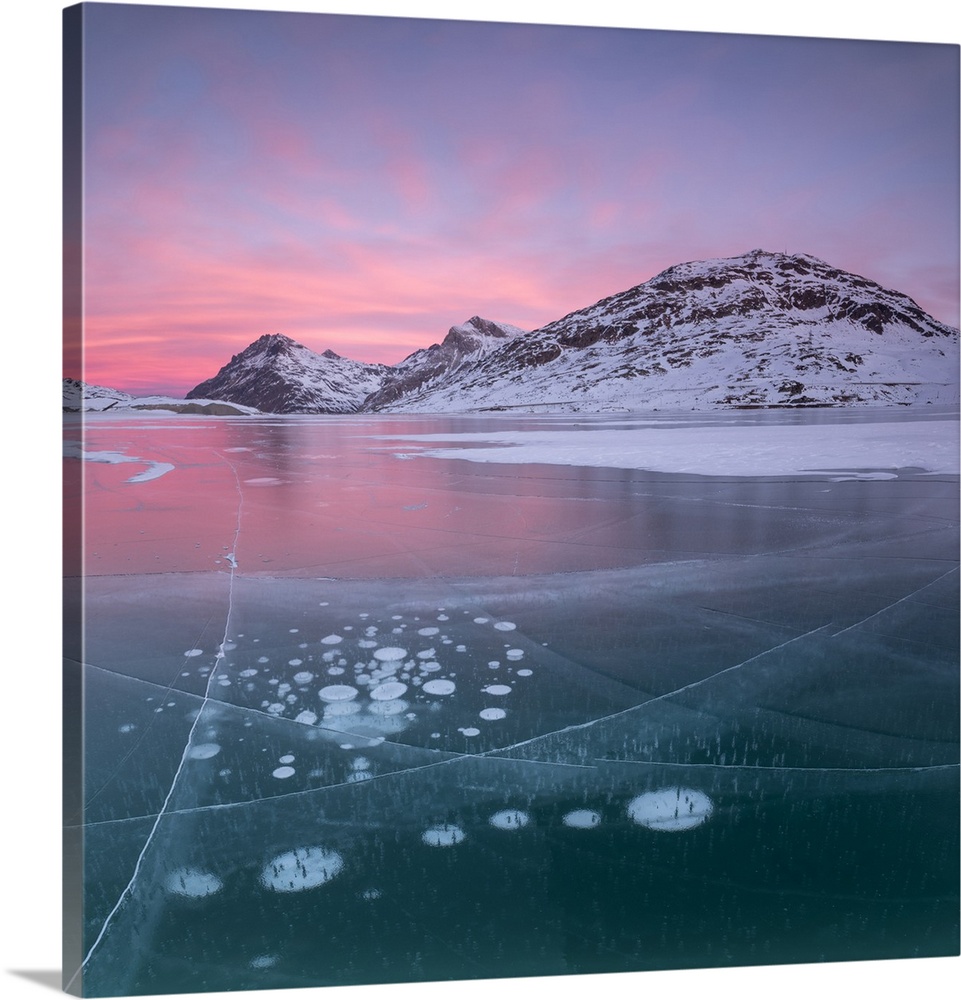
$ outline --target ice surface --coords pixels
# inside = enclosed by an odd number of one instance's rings
[[[956,946],[958,854],[957,478],[941,460],[958,429],[946,418],[747,414],[712,428],[686,417],[609,422],[402,419],[258,419],[234,423],[91,421],[83,451],[169,457],[177,473],[138,484],[90,479],[85,590],[86,799],[82,816],[87,865],[85,990],[92,996],[125,994],[946,954]],[[735,438],[755,472],[764,448],[814,454],[825,471],[772,480],[734,475]],[[542,450],[536,466],[469,462],[496,433]],[[664,460],[664,472],[637,473],[587,462],[582,447],[608,461],[627,441]],[[396,463],[391,442],[436,442],[469,443],[459,456]],[[670,473],[683,459],[699,463],[713,443],[716,476]],[[830,443],[833,435],[863,449],[857,462]]]

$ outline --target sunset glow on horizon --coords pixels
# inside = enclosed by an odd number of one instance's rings
[[[131,392],[183,395],[264,333],[283,333],[313,349],[371,362],[395,363],[474,314],[531,330],[685,261],[738,255],[755,248],[809,254],[908,294],[940,321],[958,325],[958,63],[956,46],[225,10],[97,4],[85,7],[84,359],[68,358],[64,374]]]

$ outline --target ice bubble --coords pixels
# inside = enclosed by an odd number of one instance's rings
[[[437,847],[448,847],[461,843],[465,838],[465,834],[459,827],[447,824],[428,828],[422,835],[422,842],[428,846]]]
[[[565,814],[562,820],[565,826],[576,829],[588,829],[596,827],[601,822],[601,815],[595,811],[587,809],[581,809],[579,810],[574,810]]]
[[[380,661],[390,662],[403,659],[407,655],[407,650],[399,647],[383,647],[374,651],[373,657]]]
[[[295,768],[288,766],[283,766],[276,769],[272,772],[273,777],[280,779],[285,779],[290,777],[295,774]]]
[[[258,969],[265,969],[270,968],[276,964],[278,960],[277,956],[271,955],[260,955],[252,959],[249,964],[251,968]]]
[[[203,650],[198,648],[193,648],[185,651],[183,655],[186,657],[193,657],[198,656],[203,654]]]
[[[240,672],[239,676],[245,678],[256,676],[258,674],[258,670],[255,668],[249,668]]]
[[[124,733],[128,733],[133,731],[136,729],[136,725],[131,723],[125,723],[119,727],[119,732]]]
[[[373,779],[373,774],[368,771],[353,771],[347,775],[346,780],[349,783],[356,783]]]
[[[516,629],[516,624],[508,621],[495,622],[493,627],[498,630],[503,631],[511,631]]]
[[[275,857],[264,866],[260,878],[262,885],[266,888],[280,892],[293,892],[307,890],[327,883],[342,871],[344,862],[340,854],[334,850],[322,847],[302,847]]]
[[[503,696],[511,693],[512,688],[510,686],[501,684],[497,684],[493,685],[488,685],[482,689],[485,693],[497,696]]]
[[[265,664],[269,662],[269,658],[265,656],[262,656],[258,658],[257,662],[263,664]]]
[[[376,648],[377,644],[376,640],[369,639],[366,639],[358,641],[358,647],[367,649],[368,648]]]
[[[291,628],[288,630],[290,634],[295,634],[299,632],[299,628]]]
[[[499,720],[505,718],[507,713],[504,709],[498,708],[485,708],[479,712],[480,718],[489,721]]]
[[[663,832],[676,832],[695,828],[707,820],[713,813],[713,801],[704,793],[693,789],[674,786],[644,793],[631,800],[627,808],[628,816],[636,823],[652,830]]]
[[[333,676],[337,676],[341,675],[345,672],[343,667],[339,666],[332,666],[326,671],[328,675]]]
[[[525,668],[519,670],[516,672],[517,676],[526,677],[532,675],[533,671],[529,669]]]
[[[436,620],[441,621],[448,621],[450,617],[445,614],[441,614],[439,615],[438,615]]]
[[[473,620],[474,623],[481,624],[485,624],[489,622],[489,619],[485,617],[475,617]]]
[[[282,756],[278,759],[280,764],[290,764],[295,760],[295,756],[291,754],[287,754]]]
[[[463,728],[459,728],[458,731],[461,732],[464,736],[471,737],[476,736],[480,734],[480,730],[474,727],[467,727]]]
[[[511,830],[519,829],[527,825],[529,821],[529,817],[527,813],[517,810],[503,810],[492,815],[489,820],[490,824],[498,829]]]
[[[409,705],[407,701],[400,699],[393,700],[382,700],[371,703],[368,707],[368,712],[374,715],[382,717],[397,715],[401,714],[408,709]]]
[[[377,889],[369,889],[364,891],[360,894],[361,898],[367,901],[372,901],[381,898],[381,891]]]
[[[435,661],[422,663],[420,668],[423,673],[435,672],[442,669],[441,664]]]
[[[350,764],[351,768],[355,770],[366,770],[370,768],[370,762],[368,758],[364,757],[356,757]]]
[[[299,685],[305,685],[311,682],[314,677],[313,673],[306,671],[300,671],[293,676],[293,682]]]
[[[418,634],[424,636],[432,636],[438,634],[440,630],[436,627],[425,627],[418,630]]]
[[[400,682],[387,682],[377,686],[369,691],[370,698],[376,701],[388,701],[399,698],[407,691],[407,685]]]
[[[359,703],[355,701],[340,701],[327,704],[324,710],[324,719],[343,717],[349,716],[357,714],[361,711],[361,707]]]
[[[508,659],[512,660],[516,660],[520,659],[524,656],[524,652],[522,649],[514,648],[506,650],[506,655]]]
[[[296,717],[294,721],[305,725],[314,725],[317,721],[318,717],[313,711],[306,710],[299,713]]]
[[[332,634],[321,638],[320,643],[328,645],[335,645],[340,643],[344,640],[342,637],[336,634]]]
[[[200,760],[209,759],[217,755],[221,749],[220,745],[213,743],[196,744],[188,749],[188,757],[191,759]]]
[[[170,873],[165,881],[167,891],[177,895],[193,898],[203,898],[217,893],[222,887],[223,883],[218,877],[210,873],[191,868],[183,868]]]
[[[467,646],[462,644],[458,644],[454,649],[458,652],[466,652]]]
[[[323,688],[319,691],[319,696],[321,700],[328,703],[335,702],[349,701],[355,698],[358,693],[357,689],[348,685],[331,685]]]
[[[423,684],[422,690],[429,694],[440,695],[448,695],[454,692],[456,686],[454,682],[446,679],[429,680]]]
[[[288,665],[293,666],[299,666],[303,663],[302,659],[295,658],[288,661]]]

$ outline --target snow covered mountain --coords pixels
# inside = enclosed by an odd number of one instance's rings
[[[63,379],[63,409],[67,411],[96,411],[109,409],[128,402],[135,397],[127,393],[99,385],[87,384],[77,379],[67,377]]]
[[[356,411],[367,396],[379,389],[391,370],[390,366],[358,362],[343,358],[329,350],[319,354],[281,334],[263,335],[230,360],[214,377],[199,384],[187,393],[187,399],[212,398],[248,405],[268,413],[347,413]]]
[[[788,406],[958,401],[958,331],[933,319],[905,295],[811,257],[755,250],[742,256],[676,265],[641,284],[526,334],[517,336],[390,401],[371,396],[364,408],[418,412],[445,412],[503,408],[596,411],[733,406]]]
[[[402,404],[407,397],[441,387],[460,368],[478,361],[511,339],[524,335],[525,331],[517,327],[498,323],[475,316],[462,324],[452,326],[441,344],[434,344],[427,348],[416,351],[392,368],[384,384],[367,398],[362,407],[366,410],[377,410],[392,404]]]

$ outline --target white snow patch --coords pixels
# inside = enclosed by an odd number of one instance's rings
[[[881,473],[900,468],[919,468],[931,473],[957,474],[961,469],[958,446],[958,424],[955,420],[873,421],[860,422],[826,416],[813,423],[764,423],[742,420],[693,421],[685,426],[666,426],[650,419],[631,426],[492,432],[411,436],[420,439],[462,443],[487,442],[494,447],[444,447],[423,452],[430,457],[455,458],[478,462],[537,463],[645,470],[679,474],[757,476],[837,474],[856,470],[860,479],[868,469]]]

